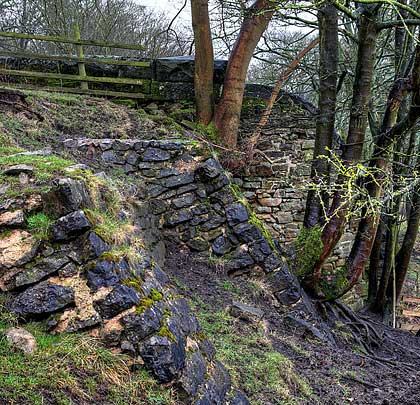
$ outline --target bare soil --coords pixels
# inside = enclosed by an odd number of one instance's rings
[[[306,337],[302,337],[286,327],[283,321],[283,315],[278,312],[268,290],[264,290],[264,282],[257,276],[244,276],[232,279],[225,274],[222,267],[210,264],[207,257],[182,249],[177,246],[169,244],[167,248],[166,270],[182,289],[184,294],[193,301],[201,300],[216,312],[229,306],[233,300],[244,302],[263,310],[264,314],[266,335],[271,340],[274,347],[293,362],[295,371],[310,384],[313,394],[311,398],[305,400],[298,394],[293,403],[308,404],[420,404],[420,339],[407,332],[390,328],[368,314],[364,313],[373,322],[378,333],[384,336],[383,344],[375,349],[373,357],[362,352],[351,336],[338,328],[333,331],[338,344],[334,346]],[[280,403],[267,400],[264,404]],[[246,392],[250,396],[252,404],[252,392]],[[238,324],[238,334],[242,329]]]

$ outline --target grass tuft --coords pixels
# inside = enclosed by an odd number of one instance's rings
[[[37,239],[46,240],[50,237],[50,227],[54,221],[49,218],[46,214],[41,212],[42,213],[37,213],[28,217],[27,219],[28,229]]]

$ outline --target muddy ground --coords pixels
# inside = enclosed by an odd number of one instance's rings
[[[264,399],[264,393],[259,393],[258,403],[270,404],[280,403],[319,404],[420,404],[420,339],[409,333],[391,328],[370,317],[380,335],[384,337],[383,344],[374,350],[375,360],[363,352],[350,335],[338,329],[334,332],[338,346],[332,346],[309,337],[303,337],[286,327],[261,279],[254,276],[231,278],[227,276],[220,265],[210,264],[208,258],[173,245],[168,245],[166,269],[186,295],[194,302],[202,302],[214,312],[223,311],[235,300],[250,304],[264,311],[264,320],[262,324],[265,335],[271,340],[273,347],[292,361],[295,373],[303,378],[311,387],[312,393],[310,398],[303,397],[297,390],[293,392],[293,386],[289,387],[294,397],[289,401],[275,401],[268,395]],[[236,326],[237,333],[247,333],[248,327],[245,322],[239,320]],[[254,392],[248,393],[252,404]]]

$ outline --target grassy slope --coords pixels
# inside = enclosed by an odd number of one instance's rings
[[[34,335],[38,345],[37,353],[29,356],[13,352],[3,333],[6,329],[17,324],[16,320],[0,304],[0,404],[80,404],[84,403],[117,404],[176,404],[176,397],[172,390],[159,385],[144,369],[131,373],[132,359],[124,355],[117,355],[104,348],[97,339],[86,334],[63,334],[55,336],[48,333],[43,323],[29,323],[24,327]]]
[[[0,106],[0,143],[4,146],[14,145],[32,149],[42,148],[48,146],[52,147],[59,146],[62,140],[70,138],[134,138],[138,137],[155,138],[160,136],[180,138],[184,136],[184,130],[171,118],[164,116],[146,114],[143,109],[134,109],[108,101],[104,99],[84,96],[24,90],[28,96],[26,100],[28,104],[26,111],[11,111],[9,107]],[[41,116],[43,120],[38,119],[31,111]]]

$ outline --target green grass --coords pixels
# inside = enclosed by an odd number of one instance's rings
[[[295,370],[291,361],[274,349],[271,343],[265,335],[264,331],[260,325],[253,326],[240,323],[225,311],[212,312],[210,308],[201,303],[195,305],[199,320],[206,334],[214,344],[217,351],[217,357],[230,371],[234,385],[244,390],[248,396],[252,404],[262,405],[268,402],[279,404],[294,404],[296,396],[301,397],[308,397],[312,396],[310,386]]]
[[[49,238],[50,233],[49,229],[53,222],[54,221],[45,214],[41,212],[42,213],[37,213],[28,217],[27,219],[28,229],[37,239],[45,240]]]
[[[66,173],[66,168],[75,163],[55,156],[23,155],[12,155],[22,150],[14,147],[2,147],[0,150],[0,171],[10,166],[21,164],[29,165],[34,167],[33,180],[29,183],[25,184],[21,184],[18,176],[13,176],[0,174],[0,183],[8,186],[3,195],[6,198],[16,197],[22,195],[34,193],[43,193],[49,190],[49,183],[58,176]]]
[[[46,333],[42,323],[29,323],[24,327],[34,335],[39,348],[35,354],[28,356],[13,351],[2,333],[8,328],[16,325],[16,321],[0,304],[0,397],[5,403],[35,405],[48,403],[63,404],[99,403],[116,404],[176,404],[176,397],[172,389],[161,386],[143,369],[133,373],[128,369],[132,360],[124,355],[116,355],[102,346],[98,339],[91,337],[86,334],[69,334],[53,335]]]

